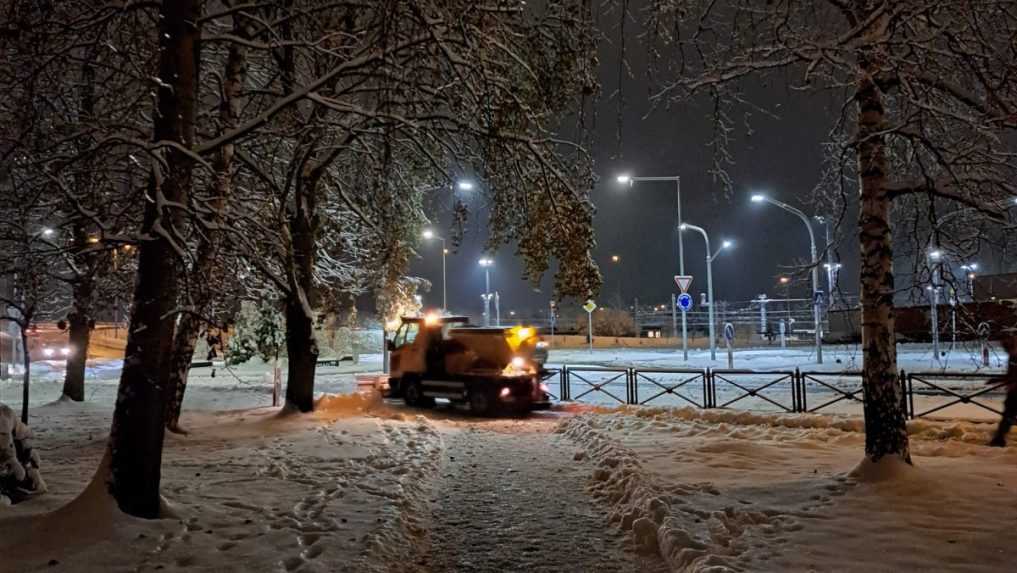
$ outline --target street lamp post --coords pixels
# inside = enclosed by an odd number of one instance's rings
[[[756,194],[751,197],[752,202],[760,203],[765,202],[779,207],[799,217],[807,228],[810,240],[813,294],[813,308],[816,352],[817,364],[823,364],[822,331],[822,318],[819,297],[819,264],[814,230],[807,215],[799,209],[761,194]]]
[[[970,264],[962,265],[960,268],[966,272],[967,283],[969,291],[969,295],[972,301],[975,301],[974,292],[974,284],[979,266],[976,262]]]
[[[680,228],[682,221],[680,176],[656,177],[637,177],[626,175],[621,175],[617,177],[618,183],[631,186],[637,181],[648,182],[661,181],[674,182],[676,193],[676,226]],[[682,329],[682,338],[683,360],[688,361],[688,346],[687,323],[686,313],[683,312],[681,317]],[[684,276],[684,249],[682,235],[678,232],[679,270],[679,274]]]
[[[942,258],[942,252],[938,250],[933,250],[928,252],[929,265],[932,273],[930,290],[931,294],[930,299],[930,318],[931,334],[934,358],[938,362],[940,359],[940,347],[938,315],[939,297],[940,288],[939,283],[941,269],[939,264]]]
[[[724,241],[716,253],[711,253],[709,237],[707,233],[703,228],[687,223],[683,223],[680,227],[680,232],[689,229],[699,232],[703,237],[705,242],[706,250],[707,281],[708,299],[708,311],[710,346],[711,356],[712,361],[716,361],[715,310],[715,305],[712,276],[712,262],[726,249],[732,246],[732,241]]]
[[[442,298],[443,302],[442,307],[443,313],[447,313],[447,291],[446,268],[446,259],[448,252],[445,239],[437,235],[432,230],[428,229],[422,233],[423,238],[429,240],[440,240],[442,247]]]
[[[479,260],[479,264],[484,268],[485,274],[485,292],[483,296],[484,302],[483,322],[485,327],[490,326],[490,304],[491,300],[490,287],[490,268],[493,264],[493,260],[486,257]]]

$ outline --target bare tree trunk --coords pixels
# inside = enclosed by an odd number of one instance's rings
[[[73,226],[74,281],[72,285],[73,309],[68,317],[69,329],[69,346],[71,351],[66,361],[65,377],[62,395],[72,400],[80,402],[84,400],[84,378],[91,331],[90,326],[93,308],[94,281],[93,277],[95,254],[90,251],[88,230],[84,219],[78,218]],[[82,65],[80,113],[83,120],[90,121],[94,113],[95,72],[93,66],[95,56],[94,50],[90,50]],[[83,169],[76,177],[76,184],[79,190],[89,189],[91,173]]]
[[[166,418],[167,429],[179,433],[187,433],[178,426],[190,368],[201,327],[199,316],[188,314],[181,317],[176,338],[175,351],[170,378],[171,399],[168,404]],[[246,78],[246,52],[238,43],[231,43],[229,48],[219,109],[220,134],[238,125],[240,112],[240,97]],[[213,278],[222,240],[222,232],[214,227],[199,244],[199,255],[191,274],[196,277],[193,300],[196,312],[207,312],[214,295]],[[233,183],[232,176],[234,153],[234,144],[222,145],[217,155],[215,163],[216,176],[213,225],[222,225],[222,212],[232,192]],[[239,37],[246,37],[245,31],[238,20],[233,32]]]
[[[191,313],[181,316],[176,332],[172,358],[170,366],[169,385],[171,395],[167,403],[166,420],[166,428],[175,433],[185,434],[188,432],[180,427],[179,423],[189,372],[197,342],[197,338],[201,328],[201,320]]]
[[[298,183],[295,192],[295,205],[289,221],[292,249],[292,258],[289,276],[289,287],[286,299],[286,338],[288,357],[288,374],[286,394],[287,405],[303,412],[313,411],[314,375],[319,352],[313,331],[312,296],[316,223],[315,216],[315,203],[316,177],[305,177]]]
[[[179,284],[178,258],[169,237],[177,237],[181,214],[172,204],[186,204],[192,180],[192,162],[185,154],[173,148],[165,148],[165,171],[161,179],[153,174],[149,188],[149,196],[141,235],[153,237],[140,244],[137,276],[124,364],[109,441],[110,461],[109,489],[122,511],[138,517],[157,518],[160,512],[161,465],[170,359],[173,351],[175,313]],[[160,8],[159,30],[160,54],[158,108],[154,123],[154,140],[176,142],[185,147],[193,146],[200,31],[195,25],[200,15],[200,0],[164,0]]]
[[[885,137],[881,134],[885,127],[885,109],[882,95],[876,83],[876,77],[880,70],[879,54],[875,49],[861,49],[858,54],[859,76],[856,97],[858,108],[858,157],[861,194],[859,220],[861,263],[860,284],[862,309],[863,381],[865,401],[866,456],[875,463],[885,456],[895,455],[911,463],[902,395],[896,361],[894,310],[894,285],[890,220],[891,198],[886,191],[887,171]]]
[[[88,254],[82,258],[87,267],[76,278],[72,286],[73,298],[73,308],[68,318],[70,353],[67,358],[64,384],[62,394],[71,400],[80,402],[84,400],[84,383],[87,355],[90,342],[94,287],[94,280],[91,273],[90,259],[94,255]],[[82,224],[76,224],[73,237],[75,253],[79,253],[88,247],[87,232]]]
[[[24,324],[19,324],[22,348],[23,368],[23,386],[22,405],[21,420],[23,424],[28,425],[28,414],[30,394],[30,364],[31,360],[29,350],[27,333],[30,317],[26,317]]]

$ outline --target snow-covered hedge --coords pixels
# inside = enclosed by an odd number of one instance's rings
[[[21,501],[29,496],[45,492],[46,486],[39,471],[39,456],[31,447],[31,430],[20,421],[13,410],[4,404],[0,404],[0,505],[7,505]]]

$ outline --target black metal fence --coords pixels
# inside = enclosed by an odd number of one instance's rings
[[[861,372],[765,371],[716,369],[674,369],[627,367],[564,366],[560,369],[547,371],[542,380],[547,382],[555,376],[559,377],[559,399],[563,401],[578,401],[599,398],[609,403],[643,405],[666,400],[703,409],[727,408],[749,401],[763,402],[769,408],[788,413],[816,413],[847,403],[864,405],[865,397]],[[952,388],[947,381],[972,381],[989,379],[990,375],[980,374],[939,372],[909,373],[901,371],[898,379],[905,412],[909,419],[925,417],[958,404],[969,404],[1001,416],[1001,411],[982,399],[988,394],[1001,389],[1004,383],[994,383],[981,387]],[[949,400],[925,409],[915,409],[915,395],[945,397]],[[722,390],[723,401],[718,399],[718,387]]]

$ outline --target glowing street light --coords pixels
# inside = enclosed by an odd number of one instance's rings
[[[474,188],[474,184],[470,181],[466,180],[462,180],[457,183],[457,188],[461,191],[472,191]]]
[[[820,310],[819,283],[819,262],[814,231],[809,218],[804,212],[788,204],[778,201],[760,193],[751,195],[751,202],[756,203],[769,203],[793,214],[799,217],[806,226],[810,239],[813,293],[813,308],[816,356],[818,365],[823,363],[822,342],[822,318]]]
[[[619,184],[631,186],[636,182],[674,182],[676,192],[676,226],[680,228],[682,223],[681,199],[680,176],[648,177],[638,177],[627,174],[620,174],[615,178]],[[688,357],[687,317],[685,312],[681,313],[682,335],[683,359],[687,361]],[[679,258],[679,275],[685,275],[684,260],[684,246],[682,234],[680,232],[677,237]],[[677,318],[673,298],[672,301],[672,329],[677,330]]]
[[[443,300],[442,311],[447,313],[447,293],[446,264],[446,257],[448,253],[445,239],[435,234],[433,230],[429,229],[425,229],[422,233],[422,237],[426,240],[437,240],[441,241],[442,247],[442,292]]]
[[[621,259],[619,255],[612,255],[611,257],[611,261],[614,263],[619,263]]]
[[[494,263],[493,259],[486,257],[479,259],[478,264],[485,269],[485,292],[483,296],[484,304],[483,318],[484,326],[490,326],[490,303],[491,299],[490,286],[490,269]]]
[[[54,229],[46,227],[42,229],[41,234],[45,237],[51,237],[55,233]]]

